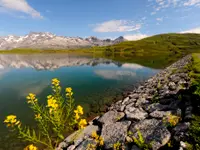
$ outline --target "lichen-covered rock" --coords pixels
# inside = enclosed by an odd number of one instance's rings
[[[101,135],[104,140],[106,150],[107,149],[112,148],[114,144],[118,142],[123,143],[125,142],[125,139],[127,135],[127,131],[131,123],[130,121],[124,121],[120,122],[117,122],[113,124],[108,124],[103,126],[102,130]]]
[[[73,142],[75,146],[79,145],[84,139],[89,137],[92,133],[92,132],[96,132],[100,129],[99,128],[98,126],[90,125],[85,128],[83,129],[85,130],[77,131],[68,136],[64,141],[59,144],[58,148],[60,148],[62,150],[62,149],[67,147],[68,145],[69,147],[69,143]]]
[[[168,109],[168,105],[163,105],[159,103],[154,103],[150,105],[149,105],[146,110],[151,113],[152,112],[157,110],[158,111],[164,110]]]
[[[145,119],[136,124],[132,124],[130,127],[130,132],[134,134],[134,137],[138,138],[138,133],[136,132],[140,131],[146,143],[150,144],[153,140],[153,144],[151,145],[153,149],[153,150],[157,150],[158,149],[166,144],[167,144],[171,137],[171,134],[166,127],[167,126],[164,126],[161,120],[153,119]]]
[[[148,117],[148,113],[146,112],[141,108],[129,107],[128,109],[127,107],[125,111],[126,117],[128,120],[143,120]]]
[[[77,147],[74,145],[72,145],[68,147],[67,150],[73,150]]]
[[[157,110],[151,113],[150,114],[151,117],[161,119],[169,114],[173,113],[170,111],[159,111]]]
[[[76,150],[85,150],[89,149],[91,145],[95,147],[97,144],[97,142],[93,139],[89,138],[85,140],[81,143],[80,142],[80,146],[79,144],[75,149]]]
[[[99,121],[102,125],[105,124],[105,125],[115,123],[116,122],[125,116],[126,115],[122,112],[113,111],[109,111],[106,113],[98,119],[98,123]]]

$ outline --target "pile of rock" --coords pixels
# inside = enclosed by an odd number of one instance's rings
[[[115,143],[121,143],[124,149],[136,150],[140,148],[132,143],[132,136],[138,138],[138,132],[139,130],[146,144],[151,144],[153,150],[159,149],[167,145],[171,140],[176,141],[176,143],[180,143],[179,147],[183,149],[184,142],[188,137],[188,133],[187,133],[190,123],[189,123],[192,116],[192,108],[189,96],[183,94],[190,86],[190,79],[187,70],[183,68],[191,61],[191,56],[189,55],[185,57],[159,73],[145,82],[136,89],[133,90],[128,96],[123,99],[112,105],[106,113],[100,117],[95,118],[85,130],[78,136],[74,142],[70,145],[72,139],[69,139],[73,136],[67,138],[66,140],[59,145],[58,150],[63,149],[76,150],[83,149],[81,150],[87,149],[87,144],[96,144],[90,137],[92,131],[97,131],[101,135],[104,140],[104,149],[111,149]],[[174,126],[169,128],[163,121],[164,118],[170,114],[180,117],[179,123]],[[132,144],[127,144],[130,140]],[[130,137],[129,133],[133,133]]]

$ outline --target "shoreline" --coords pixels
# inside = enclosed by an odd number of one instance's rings
[[[95,144],[93,139],[91,137],[91,133],[94,131],[98,132],[104,140],[104,149],[110,149],[118,142],[123,146],[128,149],[133,149],[133,147],[139,149],[136,144],[131,144],[126,145],[126,142],[132,138],[128,136],[129,132],[132,132],[133,136],[138,138],[138,130],[140,131],[146,143],[151,143],[153,140],[154,142],[151,149],[156,150],[167,145],[169,141],[176,139],[179,144],[187,135],[187,131],[189,127],[189,122],[192,117],[192,113],[191,104],[190,100],[186,101],[181,101],[179,96],[182,96],[182,92],[188,89],[191,83],[188,75],[188,71],[183,69],[187,64],[191,63],[191,54],[184,57],[141,84],[121,100],[111,105],[111,106],[106,113],[99,117],[95,117],[89,124],[91,124],[85,128],[82,133],[78,135],[74,141],[71,141],[71,138],[77,131],[65,139],[59,146],[56,150],[68,149],[72,150],[87,149],[87,144]],[[169,128],[164,125],[162,120],[169,114],[182,118],[181,122],[180,119],[173,128]],[[179,133],[181,133],[184,138],[180,137]]]

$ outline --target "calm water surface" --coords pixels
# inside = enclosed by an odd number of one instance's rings
[[[3,122],[5,116],[12,114],[16,114],[24,124],[32,124],[31,118],[33,117],[30,110],[27,105],[25,97],[31,92],[37,94],[40,102],[45,103],[47,94],[50,94],[50,89],[51,79],[57,77],[61,82],[61,87],[72,87],[74,91],[76,103],[84,106],[86,112],[90,112],[90,104],[94,104],[104,100],[112,100],[112,97],[117,95],[128,88],[132,87],[137,83],[143,81],[156,74],[160,70],[157,70],[145,67],[138,64],[124,63],[115,62],[111,60],[107,60],[102,58],[94,58],[87,56],[79,56],[64,54],[44,54],[22,55],[13,55],[0,55],[0,149],[8,150],[11,149],[15,150],[18,146],[11,144],[13,139],[9,137],[7,130]]]

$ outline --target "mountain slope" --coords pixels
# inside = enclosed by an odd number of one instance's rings
[[[111,52],[121,52],[140,53],[165,53],[174,52],[174,53],[184,50],[182,51],[196,50],[200,50],[200,34],[178,34],[172,33],[170,34],[163,34],[157,35],[150,37],[145,38],[141,40],[135,41],[127,41],[116,44],[111,46],[103,47],[96,48],[97,50]]]
[[[99,46],[110,45],[115,44],[126,40],[123,38],[112,40],[106,39],[108,40],[102,40],[95,37],[91,37],[84,39],[85,38],[75,37],[71,37],[57,36],[54,34],[47,32],[32,32],[27,35],[23,36],[15,36],[11,35],[6,37],[0,37],[0,50],[4,50],[18,48],[23,48],[42,49],[60,49],[79,48],[84,47]]]

